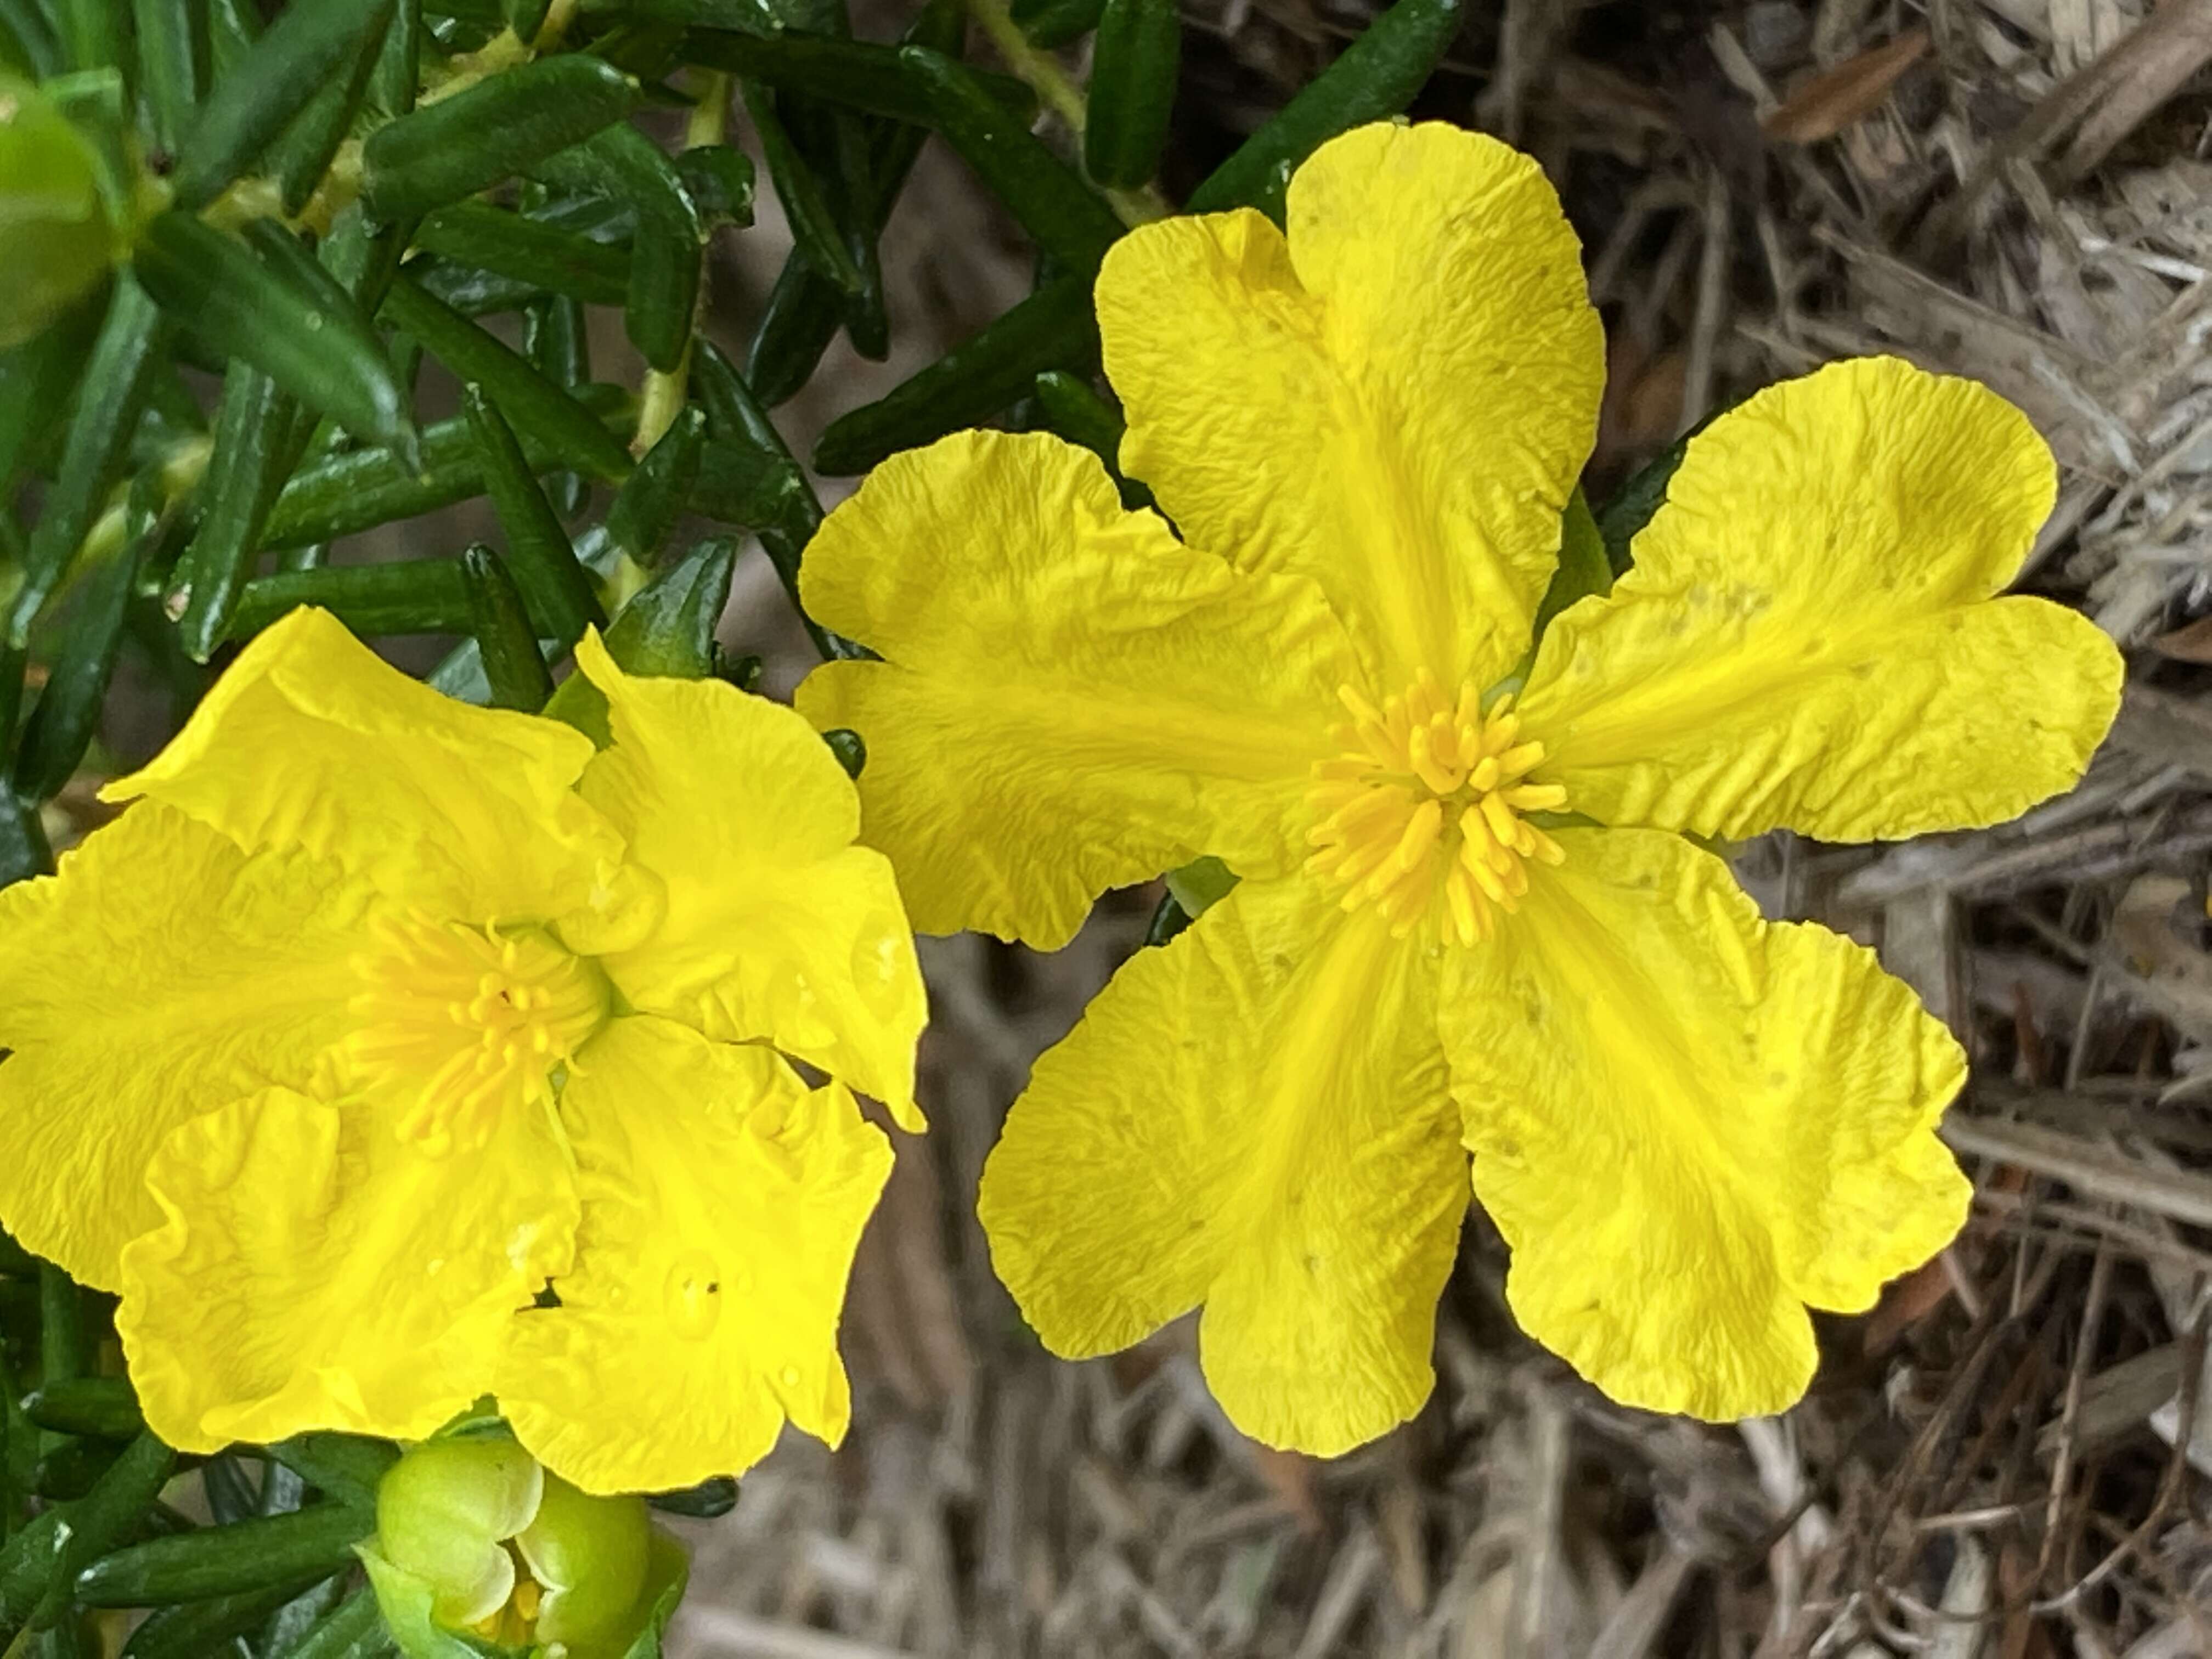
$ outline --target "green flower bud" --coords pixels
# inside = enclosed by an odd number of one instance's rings
[[[377,1495],[379,1535],[361,1551],[392,1637],[409,1659],[471,1659],[487,1651],[544,1656],[544,1659],[628,1659],[657,1652],[658,1632],[679,1597],[687,1568],[682,1547],[651,1527],[647,1508],[639,1497],[591,1497],[544,1469],[506,1434],[475,1432],[425,1443],[407,1452],[385,1477]]]
[[[81,135],[33,83],[0,70],[0,350],[37,335],[72,301],[103,278],[117,257],[117,241],[99,185],[94,159]]]

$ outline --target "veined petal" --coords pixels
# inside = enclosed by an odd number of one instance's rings
[[[1467,1206],[1466,1162],[1435,1024],[1435,968],[1420,948],[1393,941],[1376,912],[1346,917],[1304,876],[1241,884],[1164,949],[1143,951],[1121,969],[1067,1039],[1041,1058],[985,1170],[979,1208],[998,1272],[1048,1348],[1073,1358],[1121,1349],[1202,1302],[1201,1364],[1218,1398],[1241,1430],[1267,1443],[1329,1455],[1374,1437],[1415,1413],[1431,1392],[1434,1315]]]
[[[637,945],[607,955],[602,963],[635,1009],[680,1020],[714,1039],[768,1041],[886,1102],[905,1127],[922,1127],[913,1097],[915,1052],[927,1009],[913,942],[890,866],[880,854],[854,846],[860,811],[853,784],[820,736],[797,713],[720,682],[627,676],[591,632],[578,647],[579,665],[607,696],[615,744],[588,765],[580,791],[628,840],[631,858],[660,878],[668,900],[658,928]]]
[[[555,1282],[561,1305],[526,1312],[512,1323],[497,1393],[520,1440],[556,1474],[592,1493],[671,1488],[749,1468],[772,1447],[785,1420],[834,1444],[847,1428],[850,1395],[835,1340],[854,1252],[891,1165],[890,1149],[840,1085],[811,1091],[769,1049],[713,1042],[676,1023],[642,1016],[618,1020],[592,1047],[563,1098],[584,1206],[574,1271]]]
[[[969,432],[890,459],[830,517],[807,551],[804,595],[814,616],[887,659],[823,665],[800,687],[798,707],[820,726],[858,729],[868,748],[860,787],[867,841],[890,854],[917,927],[931,933],[974,927],[1051,950],[1071,938],[1097,894],[1212,853],[1244,875],[1277,875],[1302,858],[1304,798],[1312,763],[1330,752],[1337,687],[1361,678],[1348,640],[1316,586],[1304,580],[1241,574],[1217,557],[1182,547],[1156,514],[1127,513],[1096,458],[1047,435]]]
[[[210,1453],[235,1440],[264,1442],[315,1428],[413,1439],[424,1437],[490,1387],[498,1346],[514,1312],[567,1263],[576,1224],[577,1201],[564,1151],[544,1112],[515,1113],[480,1152],[433,1159],[398,1133],[398,1111],[355,1097],[332,1103],[274,1087],[186,1122],[165,1141],[147,1176],[164,1220],[123,1250],[123,1299],[117,1323],[149,1425],[179,1449]]]
[[[87,1283],[112,1291],[121,1287],[119,1251],[161,1218],[143,1180],[149,1161],[173,1130],[188,1120],[269,1084],[307,1087],[344,1030],[354,979],[350,963],[374,892],[332,866],[291,852],[243,853],[228,839],[163,803],[136,804],[62,858],[58,875],[0,889],[0,1220],[24,1243]]]
[[[570,790],[593,751],[588,738],[555,720],[457,702],[386,665],[327,612],[302,607],[262,632],[228,669],[176,738],[148,767],[106,786],[103,799],[154,797],[212,826],[246,849],[295,848],[331,860],[423,911],[466,921],[542,920],[575,903],[621,850],[619,841]]]
[[[1540,778],[1565,785],[1573,807],[1600,819],[1742,838],[1782,824],[1833,842],[1895,837],[1997,823],[2074,783],[2107,730],[2118,707],[2123,664],[2112,641],[2080,614],[2032,597],[1992,599],[2015,574],[2052,501],[2056,472],[2047,447],[2021,413],[1986,388],[1885,358],[1845,362],[1761,392],[1692,439],[1660,510],[1634,543],[1635,567],[1606,595],[1571,605],[1547,630],[1518,711],[1550,751]]]
[[[1617,1401],[1720,1420],[1781,1411],[1802,1395],[1818,1359],[1807,1306],[1852,1313],[1871,1306],[1882,1283],[1931,1257],[1962,1224],[1971,1192],[1934,1127],[1966,1075],[1959,1045],[1864,949],[1815,925],[1765,923],[1721,861],[1673,834],[1641,830],[1557,830],[1565,863],[1543,872],[1492,943],[1449,958],[1441,1024],[1463,1111],[1476,1193],[1514,1250],[1506,1294],[1522,1327]]]
[[[1121,465],[1146,482],[1188,542],[1255,570],[1298,572],[1321,583],[1358,638],[1380,684],[1396,688],[1425,668],[1449,683],[1494,680],[1527,648],[1534,608],[1557,562],[1563,510],[1592,442],[1603,377],[1601,327],[1588,300],[1577,240],[1535,161],[1488,137],[1438,125],[1375,124],[1324,144],[1289,184],[1286,239],[1255,211],[1169,219],[1136,228],[1109,252],[1096,290],[1107,371],[1129,416]]]

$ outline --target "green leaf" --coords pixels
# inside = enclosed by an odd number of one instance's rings
[[[53,870],[53,857],[34,804],[15,793],[5,775],[0,774],[0,888]]]
[[[755,178],[751,160],[735,147],[720,144],[697,145],[679,152],[673,161],[684,188],[708,226],[749,227],[753,222]]]
[[[372,1505],[383,1475],[399,1460],[399,1449],[388,1441],[331,1432],[307,1432],[271,1443],[266,1449],[269,1455],[329,1498],[356,1505]]]
[[[606,538],[621,553],[640,565],[652,565],[676,520],[689,506],[700,474],[706,418],[701,409],[686,407],[620,488],[605,516]]]
[[[864,770],[866,759],[866,742],[859,732],[849,728],[837,727],[823,731],[822,736],[848,777],[857,780]]]
[[[173,211],[159,215],[146,227],[134,267],[145,289],[171,316],[219,354],[259,367],[278,386],[366,441],[410,450],[416,439],[404,395],[381,343],[352,301],[279,226],[264,226],[257,248],[216,229],[193,215]]]
[[[278,183],[281,202],[286,215],[297,216],[314,195],[339,147],[351,131],[366,103],[369,81],[380,59],[392,10],[387,0],[382,18],[366,32],[340,73],[332,76],[289,124],[267,152],[266,165]]]
[[[520,593],[501,561],[491,549],[477,544],[465,550],[461,563],[468,594],[473,634],[493,705],[534,714],[543,708],[555,690],[537,634]]]
[[[464,418],[456,416],[424,432],[420,468],[410,465],[386,448],[333,453],[301,469],[285,485],[262,535],[264,549],[276,550],[325,542],[390,522],[415,516],[484,492],[485,483],[480,453]],[[577,399],[605,422],[626,429],[633,418],[631,399],[620,387],[592,386],[578,389]],[[549,471],[560,464],[533,435],[520,434],[526,457],[533,471]]]
[[[100,295],[88,296],[37,335],[13,348],[0,349],[0,493],[22,471],[48,471],[59,449],[64,424],[58,417],[74,400],[106,310]]]
[[[673,161],[634,126],[612,126],[544,161],[534,176],[565,189],[629,202],[638,211],[625,301],[625,331],[652,368],[670,374],[683,360],[694,321],[706,228]]]
[[[574,53],[539,60],[511,69],[391,122],[369,137],[363,149],[362,202],[374,216],[386,221],[412,218],[488,188],[624,118],[636,107],[641,94],[635,80],[593,56]]]
[[[1571,497],[1563,519],[1560,560],[1535,611],[1532,629],[1533,638],[1539,641],[1553,618],[1582,598],[1608,592],[1614,577],[1605,542],[1579,485]]]
[[[1012,15],[1034,46],[1049,52],[1066,46],[1098,27],[1105,0],[1036,0],[1036,4],[1016,0]]]
[[[1121,416],[1099,397],[1085,378],[1054,369],[1036,375],[1035,389],[1051,431],[1095,453],[1111,471],[1116,467],[1119,446],[1127,424]]]
[[[524,313],[524,352],[548,379],[575,394],[591,380],[587,327],[580,303],[566,296],[556,296],[531,306]],[[587,491],[583,478],[574,471],[562,471],[548,481],[549,498],[559,514],[571,519],[582,510]]]
[[[708,539],[665,568],[630,600],[606,633],[609,653],[624,669],[633,674],[702,678],[713,672],[715,660],[714,629],[726,605],[738,550],[737,541],[726,537]]]
[[[1097,343],[1089,277],[1066,277],[1041,289],[932,365],[921,370],[882,399],[842,416],[826,428],[815,450],[814,468],[828,475],[862,473],[896,451],[921,445],[994,416],[1031,389],[1036,375],[1053,368],[1082,368],[1097,357]]]
[[[207,0],[210,84],[220,84],[236,74],[247,60],[262,32],[258,9],[252,0]]]
[[[386,1629],[374,1593],[363,1591],[345,1601],[291,1646],[273,1650],[265,1659],[383,1659],[399,1651]]]
[[[200,495],[205,504],[198,529],[173,574],[166,607],[180,620],[180,641],[193,660],[205,663],[226,637],[240,587],[251,574],[264,526],[295,459],[296,406],[261,370],[240,364],[227,377],[217,415],[215,446]]]
[[[18,647],[27,644],[31,627],[76,555],[119,470],[143,407],[161,342],[162,322],[160,312],[139,284],[126,276],[118,279],[88,362],[64,447],[58,477],[47,493],[23,562],[21,578],[0,644]]]
[[[388,22],[392,0],[299,0],[284,9],[240,60],[221,74],[185,141],[173,180],[177,204],[186,210],[202,207],[252,167],[293,118]]]
[[[152,531],[131,538],[82,584],[74,615],[54,654],[46,684],[25,726],[14,767],[17,787],[32,801],[50,799],[65,785],[81,761],[96,727],[119,651],[127,609],[143,561],[155,538]]]
[[[481,453],[488,489],[508,544],[514,580],[526,599],[528,614],[533,620],[532,640],[548,638],[566,652],[590,625],[605,626],[605,616],[567,533],[540,489],[519,441],[500,413],[475,385],[465,388],[465,410]]]
[[[686,1488],[648,1495],[647,1501],[656,1510],[691,1518],[714,1519],[726,1514],[735,1508],[739,1496],[738,1482],[733,1477],[718,1476]]]
[[[61,1512],[63,1535],[45,1564],[46,1573],[28,1620],[40,1629],[52,1625],[68,1607],[76,1576],[83,1566],[114,1548],[153,1502],[175,1468],[175,1454],[150,1433],[142,1433],[129,1443],[86,1496],[66,1505]],[[21,1621],[12,1604],[12,1583],[0,1582],[0,1624],[11,1625]],[[0,1570],[0,1581],[9,1577]]]
[[[1686,453],[1691,440],[1710,422],[1710,417],[1636,472],[1595,515],[1595,527],[1602,540],[1615,574],[1624,574],[1632,564],[1632,543],[1663,503],[1668,486]]]
[[[123,1648],[123,1659],[204,1659],[234,1650],[236,1639],[258,1629],[291,1598],[292,1590],[282,1588],[242,1592],[161,1609],[137,1627]]]
[[[866,281],[845,242],[842,228],[830,210],[820,180],[798,151],[777,112],[775,93],[757,84],[745,86],[744,96],[778,198],[785,210],[796,247],[847,295],[860,295]]]
[[[290,1512],[255,1517],[129,1546],[104,1554],[80,1571],[75,1583],[77,1599],[88,1607],[153,1607],[278,1588],[289,1594],[351,1565],[353,1546],[374,1534],[377,1522],[373,1506],[326,1503]]]
[[[21,1401],[26,1416],[40,1427],[58,1433],[90,1436],[106,1440],[130,1440],[143,1431],[144,1425],[134,1390],[126,1378],[117,1376],[89,1376],[59,1380],[40,1386]]]
[[[1457,33],[1462,16],[1462,0],[1396,0],[1342,55],[1247,141],[1192,192],[1185,210],[1200,214],[1247,205],[1257,207],[1281,222],[1285,188],[1293,170],[1325,141],[1355,126],[1400,113],[1425,83]]]
[[[788,33],[766,37],[695,29],[684,40],[685,61],[724,70],[781,91],[795,92],[864,112],[926,128],[937,125],[936,104],[926,81],[901,59],[900,48],[855,40]],[[1036,94],[1018,78],[989,71],[970,70],[979,88],[1010,119],[1026,128],[1036,111]],[[937,48],[949,57],[958,51],[955,42]]]
[[[65,61],[70,69],[81,71],[121,64],[125,58],[122,16],[112,0],[47,0]]]
[[[421,46],[423,29],[421,0],[398,0],[368,82],[368,100],[371,106],[389,118],[405,115],[413,109],[419,85]]]
[[[453,204],[426,216],[414,232],[414,246],[451,262],[509,277],[537,289],[565,295],[590,304],[621,305],[627,290],[629,259],[622,247],[473,199]]]
[[[0,0],[0,22],[21,49],[31,78],[43,81],[64,73],[60,42],[54,34],[52,24],[40,0]]]
[[[612,482],[627,475],[632,465],[627,451],[586,408],[540,373],[529,360],[424,291],[403,272],[388,290],[381,314],[386,322],[406,333],[465,381],[479,385],[514,428],[539,441],[547,452],[589,475]]]
[[[899,49],[900,61],[922,84],[934,125],[1033,238],[1042,252],[1073,272],[1092,272],[1124,228],[1111,209],[1029,130],[1027,123],[1010,114],[962,64],[926,47],[908,46]]]
[[[190,129],[207,82],[207,49],[203,9],[179,0],[131,0],[138,68],[137,86],[151,140],[155,149],[175,155]]]
[[[1086,103],[1085,161],[1089,175],[1100,185],[1135,187],[1152,179],[1165,148],[1178,82],[1182,27],[1177,0],[1106,0],[1098,26]]]
[[[452,559],[421,559],[275,573],[246,583],[232,623],[233,638],[246,640],[301,605],[314,605],[331,611],[355,633],[364,636],[416,634],[465,634],[472,624],[466,584],[458,563]]]

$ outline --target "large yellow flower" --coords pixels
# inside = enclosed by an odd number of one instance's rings
[[[854,846],[859,803],[836,758],[797,714],[718,683],[628,677],[587,635],[578,661],[609,704],[611,748],[552,720],[455,703],[383,664],[325,612],[300,611],[249,645],[161,757],[106,793],[137,802],[64,859],[58,875],[0,893],[0,1218],[26,1245],[123,1299],[118,1322],[149,1425],[186,1451],[323,1427],[416,1438],[494,1389],[526,1446],[588,1491],[666,1488],[750,1465],[788,1420],[825,1438],[842,1434],[850,1404],[834,1335],[852,1254],[890,1161],[844,1085],[877,1094],[913,1127],[913,1059],[925,1003],[898,894],[882,854]],[[776,1049],[842,1079],[811,1091]]]
[[[1334,1453],[1402,1421],[1430,1392],[1432,1319],[1472,1186],[1515,1252],[1507,1291],[1524,1327],[1620,1401],[1717,1418],[1778,1410],[1801,1395],[1816,1363],[1808,1308],[1856,1311],[1960,1225],[1968,1188],[1932,1130],[1965,1071],[1959,1046],[1863,949],[1815,926],[1766,923],[1699,837],[1747,837],[1781,824],[1830,840],[1894,837],[2002,820],[2074,781],[2112,718],[2121,672],[2114,647],[2078,615],[2030,598],[1999,598],[2052,501],[2052,460],[2021,414],[1984,389],[1885,360],[1844,363],[1756,396],[1696,439],[1611,595],[1576,603],[1550,626],[1517,699],[1495,694],[1524,654],[1595,420],[1601,349],[1572,234],[1535,166],[1498,143],[1438,126],[1372,126],[1326,145],[1290,184],[1287,236],[1249,210],[1147,225],[1111,252],[1097,287],[1106,366],[1130,421],[1121,458],[1167,515],[1125,512],[1096,460],[1047,436],[966,434],[890,461],[832,517],[809,552],[805,597],[815,615],[884,656],[817,669],[799,707],[865,736],[864,835],[891,854],[918,926],[1061,945],[1100,890],[1215,854],[1243,879],[1179,939],[1125,965],[1070,1037],[1040,1060],[985,1174],[981,1206],[999,1270],[1048,1346],[1072,1357],[1117,1349],[1201,1304],[1202,1363],[1230,1416],[1264,1441]]]

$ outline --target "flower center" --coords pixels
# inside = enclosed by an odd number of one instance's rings
[[[1472,683],[1450,701],[1425,670],[1409,690],[1376,707],[1352,686],[1338,694],[1352,718],[1334,733],[1345,752],[1316,765],[1309,800],[1320,820],[1308,836],[1316,850],[1306,867],[1344,884],[1342,905],[1348,911],[1372,903],[1384,912],[1395,935],[1405,936],[1443,899],[1442,925],[1448,936],[1470,946],[1492,933],[1496,911],[1513,912],[1528,884],[1526,860],[1557,866],[1565,856],[1559,845],[1521,814],[1559,809],[1567,799],[1563,787],[1523,781],[1545,757],[1541,743],[1518,740],[1519,722],[1508,696],[1485,714]]]
[[[554,1097],[554,1074],[604,1023],[611,1008],[611,988],[595,964],[569,954],[542,930],[530,927],[508,933],[414,917],[376,924],[376,946],[355,960],[362,987],[349,1005],[356,1024],[342,1046],[348,1081],[371,1089],[391,1087],[410,1099],[398,1131],[433,1156],[482,1146],[506,1112]]]

